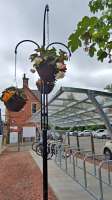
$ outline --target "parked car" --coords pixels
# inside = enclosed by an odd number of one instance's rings
[[[65,134],[67,137],[69,133],[69,136],[76,136],[77,134],[77,132],[75,131],[73,132],[69,131],[71,132],[66,132]]]
[[[91,135],[91,131],[89,130],[84,130],[83,133],[84,136],[90,136]]]
[[[100,133],[103,133],[104,131],[104,129],[99,129],[97,130],[92,132],[93,136],[97,138],[97,135],[99,138]]]
[[[78,134],[79,138],[81,136],[90,136],[91,134],[92,133],[88,130],[83,130],[85,131],[79,131]]]
[[[84,136],[84,133],[81,131],[79,131],[78,134],[79,137]]]
[[[73,132],[70,131],[69,134],[71,136],[73,136]]]
[[[74,131],[73,134],[73,136],[77,136],[78,135],[78,131]]]
[[[103,154],[104,154],[106,159],[108,160],[112,160],[112,140],[108,140],[108,142],[107,140],[103,148]]]
[[[97,133],[98,132],[94,130],[93,132],[92,130],[92,134],[94,138],[95,136]]]
[[[95,138],[104,139],[108,138],[109,140],[110,136],[110,133],[109,135],[108,130],[104,129],[98,129],[95,133],[94,131],[94,136]]]

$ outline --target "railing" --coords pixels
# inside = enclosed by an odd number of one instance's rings
[[[103,195],[103,184],[105,184],[107,188],[109,184],[109,186],[111,186],[111,182],[110,167],[110,163],[112,163],[112,161],[101,161],[99,165],[98,166],[98,162],[96,166],[96,158],[103,156],[99,154],[95,155],[96,154],[86,154],[91,152],[87,150],[77,151],[75,147],[68,147],[68,149],[64,150],[64,146],[62,146],[59,149],[57,145],[57,152],[55,155],[55,160],[58,166],[62,169],[62,162],[64,165],[64,170],[68,175],[72,176],[72,178],[82,186],[85,190],[89,192],[92,197],[97,200],[104,200]],[[101,171],[104,165],[105,163],[107,166],[105,173],[107,176],[108,181],[106,183],[105,178],[103,181]],[[91,183],[90,179],[92,179],[96,182],[95,186],[97,191],[95,191],[91,190],[92,186],[90,188],[90,183]],[[88,162],[87,164],[88,159],[90,159],[93,161],[89,164],[92,165],[93,167],[92,169],[90,165],[89,169],[88,167]],[[71,166],[72,168],[72,175],[70,175],[69,171],[71,170]],[[82,173],[82,176],[78,176],[81,174],[78,175],[79,172]],[[80,153],[82,155],[81,158],[79,156]],[[80,167],[80,162],[81,162],[82,163]],[[69,153],[69,158],[68,155],[68,151]],[[80,160],[79,164],[78,161],[80,159]],[[78,171],[78,169],[80,170],[82,171]],[[98,187],[96,186],[97,184],[98,186]],[[92,173],[91,171],[92,170]],[[97,193],[99,194],[96,194]]]
[[[104,199],[103,196],[104,196],[103,191],[103,184],[101,183],[103,183],[102,179],[102,175],[101,171],[103,166],[105,165],[103,164],[107,164],[108,170],[108,184],[111,185],[111,178],[110,173],[110,169],[109,165],[112,164],[112,160],[106,160],[108,161],[103,161],[99,164],[98,171],[99,182],[100,194],[100,198],[98,199],[103,200]]]

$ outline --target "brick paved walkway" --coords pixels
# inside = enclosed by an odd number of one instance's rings
[[[19,152],[3,151],[5,152],[0,155],[0,200],[41,200],[43,199],[42,192],[42,175],[39,168],[37,166],[31,156],[29,152]],[[49,200],[56,200],[56,198],[52,191],[50,187],[49,188],[49,193],[48,191]]]

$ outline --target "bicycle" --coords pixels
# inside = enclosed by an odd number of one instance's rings
[[[51,159],[52,157],[55,153],[55,145],[48,141],[47,146],[47,159]],[[36,150],[37,155],[44,157],[43,156],[43,144],[41,141],[38,145],[37,143]]]
[[[32,150],[36,152],[36,148],[38,144],[39,145],[40,140],[38,140],[32,143]]]
[[[60,138],[56,140],[51,138],[50,137],[50,140],[48,136],[47,143],[47,159],[51,159],[54,155],[58,153],[58,149],[60,149],[63,142],[64,141]],[[43,157],[43,143],[44,142],[40,141],[40,137],[37,141],[33,142],[32,146],[32,150],[36,152],[36,154]],[[56,148],[57,145],[58,148]]]

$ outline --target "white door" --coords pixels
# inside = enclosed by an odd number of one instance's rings
[[[14,144],[18,142],[18,132],[10,132],[10,144]]]

